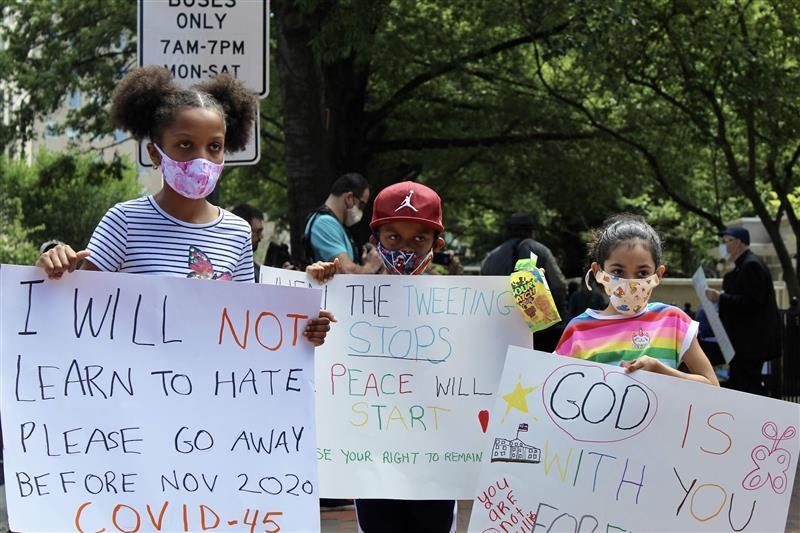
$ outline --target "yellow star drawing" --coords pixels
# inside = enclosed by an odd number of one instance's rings
[[[519,381],[512,392],[502,396],[503,400],[506,401],[507,405],[503,418],[503,420],[513,407],[525,413],[529,413],[526,396],[538,388],[538,386],[523,388]]]

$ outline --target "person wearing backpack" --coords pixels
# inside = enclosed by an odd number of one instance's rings
[[[534,345],[536,349],[544,351],[553,351],[559,339],[567,317],[567,282],[558,266],[552,253],[547,247],[533,238],[534,223],[532,217],[526,213],[514,213],[509,219],[506,225],[506,240],[500,245],[488,253],[481,265],[480,274],[502,276],[509,275],[513,272],[517,259],[528,259],[532,251],[537,257],[537,266],[545,271],[545,277],[562,321],[557,324],[534,335]]]
[[[362,274],[373,274],[381,269],[381,258],[374,249],[369,249],[360,254],[348,228],[359,222],[362,217],[370,196],[369,182],[359,173],[349,173],[341,176],[333,184],[329,195],[324,204],[310,214],[306,221],[303,240],[305,259],[310,264],[318,261],[333,262],[339,273]]]

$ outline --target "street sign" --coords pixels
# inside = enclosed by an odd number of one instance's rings
[[[261,98],[265,98],[269,90],[269,67],[268,54],[269,32],[269,0],[138,0],[138,66],[156,64],[169,69],[179,86],[189,87],[221,73],[228,73],[238,79]],[[250,142],[244,150],[226,154],[226,165],[254,165],[260,160],[259,121],[256,116]],[[152,166],[143,141],[139,147],[139,165]]]

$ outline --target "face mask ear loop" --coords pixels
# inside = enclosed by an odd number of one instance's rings
[[[584,282],[585,280],[585,284],[588,290],[591,291],[593,290],[589,282],[589,277],[592,273],[592,271],[593,270],[589,269],[586,274],[585,277]]]
[[[157,168],[163,172],[163,169],[165,154],[161,148],[155,143],[153,143],[158,152],[161,156],[161,160]]]
[[[411,275],[415,275],[420,272],[424,272],[431,260],[433,256],[433,251],[432,248],[422,261],[411,273]]]
[[[655,279],[654,283],[653,288],[654,289],[660,285],[662,280],[662,278],[656,273],[654,273]]]

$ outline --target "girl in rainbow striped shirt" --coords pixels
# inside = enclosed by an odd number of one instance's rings
[[[661,240],[655,230],[640,217],[623,213],[606,220],[601,230],[594,231],[590,247],[591,267],[586,276],[587,285],[590,274],[604,288],[610,299],[609,305],[603,312],[589,309],[569,322],[555,350],[557,354],[623,366],[628,373],[640,369],[719,386],[713,369],[697,340],[698,324],[677,307],[661,303],[649,302],[651,292],[660,282],[665,272],[665,266],[661,264],[662,252]],[[682,361],[692,373],[686,373],[677,369]]]

